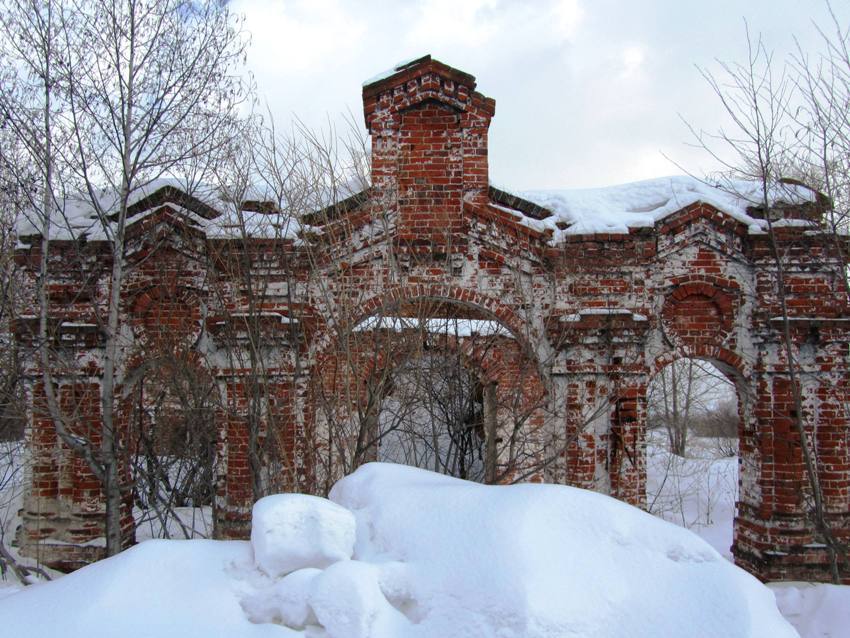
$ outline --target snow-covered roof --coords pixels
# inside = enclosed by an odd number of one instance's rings
[[[90,195],[86,193],[76,193],[69,196],[59,203],[51,218],[52,239],[76,239],[84,236],[89,239],[103,239],[105,235],[105,227],[114,222],[111,218],[117,211],[120,199],[120,192],[110,188],[103,188]],[[188,186],[185,181],[169,178],[161,178],[146,183],[134,189],[130,194],[128,200],[128,208],[137,207],[139,215],[158,207],[152,201],[150,207],[144,205],[144,200],[160,193],[181,193],[184,200],[191,200],[195,205],[186,210],[201,220],[211,217],[221,208],[222,200],[218,189],[208,185]],[[41,234],[42,222],[38,215],[25,213],[17,222],[18,237],[37,235]]]
[[[400,61],[389,68],[365,80],[362,84],[364,87],[375,83],[393,76],[393,75],[416,62],[425,59],[421,56],[418,56]]]
[[[748,226],[751,232],[763,232],[768,222],[750,215],[748,209],[762,202],[761,183],[740,181],[714,186],[696,178],[687,176],[672,176],[601,188],[560,190],[507,191],[551,212],[550,216],[538,219],[523,214],[521,221],[539,230],[552,230],[554,242],[564,235],[607,233],[627,233],[631,228],[650,227],[664,218],[696,202],[708,203]],[[769,189],[770,204],[803,204],[816,201],[816,193],[808,187],[789,183],[776,183]]]
[[[760,183],[740,181],[714,186],[694,177],[673,176],[608,187],[587,189],[515,191],[490,188],[499,195],[493,205],[517,217],[517,221],[539,231],[552,231],[551,243],[556,243],[566,236],[579,234],[626,233],[632,228],[650,227],[671,214],[697,202],[711,205],[746,225],[753,234],[766,232],[767,221],[750,213],[763,200]],[[298,215],[277,212],[278,197],[265,186],[253,186],[241,192],[239,210],[225,188],[203,185],[187,188],[184,183],[173,179],[158,179],[135,190],[129,200],[132,224],[156,212],[162,204],[177,205],[186,220],[211,237],[236,237],[241,236],[295,239],[307,226],[327,222],[318,214],[334,206],[358,206],[367,194],[361,181],[344,182],[314,190],[297,203]],[[74,239],[84,236],[91,240],[105,238],[105,228],[90,197],[78,195],[66,199],[52,221],[52,239]],[[769,190],[770,205],[800,205],[817,201],[817,193],[808,187],[793,183],[776,183]],[[106,225],[119,204],[117,192],[104,190],[95,195],[97,205],[106,215]],[[39,235],[41,223],[25,214],[18,222],[18,237]],[[773,222],[778,226],[816,226],[815,222],[803,219],[785,219]]]
[[[300,216],[277,211],[277,197],[267,185],[253,185],[238,191],[239,207],[234,204],[235,190],[206,184],[189,187],[185,182],[175,179],[156,179],[136,188],[128,199],[129,216],[128,225],[136,223],[155,213],[165,204],[181,214],[187,223],[196,227],[210,237],[239,237],[245,235],[251,237],[295,239],[307,224],[300,221]],[[77,239],[83,237],[89,240],[106,239],[109,227],[114,223],[119,203],[119,193],[111,189],[104,189],[94,193],[93,197],[83,193],[71,195],[62,201],[51,217],[51,238],[59,240]],[[360,183],[353,180],[311,190],[297,203],[299,213],[316,213],[350,199],[362,191]],[[40,235],[43,222],[36,214],[23,214],[17,223],[18,238]]]

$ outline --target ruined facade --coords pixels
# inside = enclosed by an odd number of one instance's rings
[[[697,199],[652,221],[616,232],[578,232],[546,206],[494,188],[488,182],[488,129],[496,103],[476,91],[475,78],[426,56],[364,86],[365,121],[371,137],[371,185],[302,216],[302,233],[221,233],[223,208],[168,185],[136,200],[131,208],[125,254],[129,269],[123,287],[118,425],[128,455],[140,444],[132,432],[149,426],[145,410],[161,374],[211,388],[199,413],[213,443],[216,536],[236,539],[249,533],[251,504],[262,491],[285,489],[322,493],[343,471],[381,455],[377,410],[401,385],[390,370],[449,351],[472,373],[481,414],[476,417],[486,480],[547,480],[597,490],[638,506],[645,505],[646,392],[651,376],[676,358],[693,357],[712,362],[734,381],[739,396],[740,488],[732,549],[737,563],[763,579],[828,579],[828,554],[814,529],[782,334],[783,321],[776,264],[760,210],[752,208],[748,218]],[[803,417],[817,455],[828,522],[839,540],[850,540],[850,459],[848,405],[850,314],[835,238],[820,226],[821,201],[777,206],[773,231],[784,268],[785,300],[803,396]],[[102,554],[103,502],[99,480],[58,439],[47,413],[37,360],[28,368],[32,409],[28,435],[31,460],[19,539],[23,552],[62,567],[76,567]],[[49,288],[57,390],[77,433],[98,444],[103,343],[102,319],[109,276],[109,243],[104,239],[59,238],[51,244]],[[18,259],[35,281],[39,260],[38,237],[21,237]],[[282,214],[278,202],[244,201],[242,211],[272,219]],[[37,320],[22,318],[16,330],[21,343],[31,343]],[[125,493],[127,543],[132,542],[130,469]],[[422,337],[422,325],[443,320],[451,328]],[[182,414],[177,403],[165,397],[160,414]]]

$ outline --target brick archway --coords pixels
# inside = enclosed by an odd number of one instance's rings
[[[222,451],[218,470],[223,486],[217,500],[218,534],[238,537],[247,534],[252,501],[265,487],[321,492],[315,451],[331,444],[317,437],[310,379],[322,377],[325,357],[368,316],[414,313],[415,304],[431,305],[432,316],[494,321],[505,328],[546,389],[547,423],[540,436],[549,464],[541,478],[596,490],[641,506],[646,471],[639,458],[646,427],[645,391],[649,376],[672,357],[687,356],[716,361],[737,375],[748,399],[747,443],[761,463],[742,501],[736,535],[736,561],[762,578],[824,579],[827,559],[809,517],[793,419],[801,417],[822,458],[828,519],[840,538],[850,538],[850,446],[845,445],[850,418],[845,409],[850,362],[850,306],[842,279],[844,260],[823,223],[822,201],[784,202],[773,212],[791,221],[766,233],[763,210],[721,210],[706,185],[682,184],[681,178],[658,179],[659,199],[619,211],[623,192],[618,189],[609,208],[589,217],[563,192],[522,196],[489,185],[488,136],[496,101],[477,92],[475,77],[426,56],[402,65],[363,87],[364,121],[372,140],[370,186],[300,216],[301,235],[263,234],[262,228],[277,228],[288,202],[241,201],[242,212],[256,222],[257,237],[229,233],[228,213],[168,185],[137,199],[128,222],[128,268],[121,310],[121,371],[149,355],[157,335],[193,343],[227,400],[228,412],[217,415]],[[94,431],[102,420],[95,396],[103,378],[104,337],[99,328],[110,284],[108,241],[82,243],[64,236],[51,239],[49,272],[51,345],[64,363],[62,384],[90,387],[76,414]],[[24,506],[21,551],[60,565],[100,535],[97,487],[85,476],[58,487],[53,432],[40,407],[45,401],[38,358],[31,359],[26,373],[33,386],[29,425],[35,462]],[[17,257],[34,291],[39,282],[39,239],[21,235]],[[35,344],[39,320],[24,316],[15,324],[16,338],[30,349]],[[270,434],[280,444],[273,462],[250,455],[251,443]],[[789,366],[800,366],[804,414],[793,415]],[[786,260],[786,304],[779,304],[772,240]],[[788,310],[794,361],[783,350],[782,307]],[[616,211],[620,224],[613,226],[598,223]],[[511,374],[495,366],[489,373],[496,378]],[[263,410],[250,398],[263,395]]]
[[[655,357],[650,372],[651,376],[655,375],[663,368],[677,360],[687,358],[703,360],[712,364],[736,383],[744,381],[745,377],[750,373],[749,367],[742,357],[734,352],[721,346],[703,343],[696,343],[691,345],[685,345],[680,348]]]
[[[536,444],[529,442],[525,430],[542,428],[547,417],[544,408],[548,391],[528,337],[528,328],[511,308],[480,293],[459,287],[415,285],[389,288],[361,303],[341,334],[330,332],[330,325],[317,332],[312,346],[321,345],[321,351],[314,354],[311,382],[314,388],[312,403],[308,409],[320,430],[327,429],[329,420],[338,423],[354,417],[347,416],[354,410],[361,419],[376,418],[372,411],[388,393],[388,380],[402,364],[437,351],[454,354],[484,385],[491,386],[494,437],[507,444],[488,448],[488,454],[499,456],[488,480],[505,481],[514,476],[540,476],[532,468],[532,457],[539,458],[543,451],[528,452],[527,448]],[[497,435],[496,430],[508,429],[505,419],[521,419],[523,427],[515,426],[513,457],[507,449],[510,434]],[[420,340],[433,331],[433,322],[446,325],[446,331],[429,338],[428,352],[422,352]],[[484,335],[468,325],[476,322],[486,323]],[[521,444],[525,448],[522,463],[518,464],[516,446]],[[452,333],[454,321],[461,324],[461,333]],[[404,320],[408,328],[399,328],[394,322]],[[392,332],[409,333],[394,337],[385,335]],[[327,447],[319,446],[319,452],[328,454]]]
[[[381,290],[357,304],[350,316],[346,317],[344,325],[337,327],[320,318],[318,327],[311,341],[310,349],[319,356],[340,334],[340,328],[344,331],[353,329],[364,321],[372,317],[394,314],[404,310],[403,306],[423,302],[446,302],[452,305],[474,309],[484,317],[505,327],[530,355],[535,351],[530,337],[531,324],[520,317],[512,307],[496,299],[469,288],[440,284],[427,285],[419,284],[404,286],[400,285]]]
[[[738,472],[735,496],[735,513],[732,523],[732,532],[733,544],[730,549],[734,553],[738,551],[736,544],[749,523],[746,516],[742,517],[738,511],[742,508],[757,506],[762,482],[762,456],[758,443],[759,435],[755,425],[755,403],[752,394],[752,368],[746,364],[741,356],[723,347],[702,344],[691,347],[686,347],[657,356],[653,362],[647,390],[647,394],[656,376],[663,373],[667,367],[683,360],[698,360],[712,365],[718,373],[724,376],[733,389],[737,411],[737,426],[736,430],[737,446]]]

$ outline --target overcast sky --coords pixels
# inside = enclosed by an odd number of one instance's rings
[[[595,187],[683,172],[663,156],[671,157],[690,172],[700,173],[712,168],[704,154],[688,147],[689,133],[681,118],[712,131],[722,123],[718,102],[695,67],[717,69],[716,59],[741,62],[746,56],[744,19],[780,58],[793,49],[795,35],[805,49],[814,50],[821,44],[813,23],[831,26],[823,0],[473,0],[348,1],[344,0],[234,0],[234,10],[244,14],[252,40],[248,61],[261,96],[281,126],[295,115],[312,127],[339,120],[349,110],[362,125],[361,85],[367,79],[401,61],[427,54],[477,77],[479,91],[496,100],[496,114],[490,129],[490,181],[512,189]],[[844,25],[850,20],[850,1],[832,0]]]

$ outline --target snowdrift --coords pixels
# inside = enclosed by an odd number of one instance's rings
[[[6,635],[85,637],[296,636],[339,638],[629,636],[780,637],[797,635],[777,611],[773,594],[752,577],[727,562],[699,537],[608,497],[573,488],[545,485],[482,486],[403,466],[370,463],[335,485],[329,500],[293,495],[269,497],[255,505],[252,542],[151,541],[51,583],[35,586],[0,601],[0,616]]]

